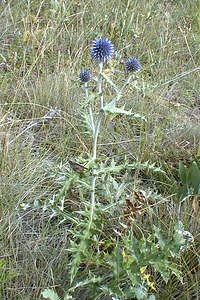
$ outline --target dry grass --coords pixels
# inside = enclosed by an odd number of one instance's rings
[[[129,56],[136,56],[142,63],[143,67],[136,84],[130,84],[121,101],[147,118],[147,123],[142,125],[128,118],[114,118],[111,123],[106,118],[99,142],[102,160],[113,156],[118,161],[126,155],[129,159],[134,160],[155,162],[167,171],[167,178],[155,177],[144,173],[132,174],[135,187],[159,190],[167,200],[174,193],[173,182],[178,179],[177,168],[178,160],[191,161],[195,157],[198,147],[200,135],[199,54],[199,18],[200,6],[199,1],[114,1],[85,0],[81,1],[10,1],[1,1],[0,8],[0,41],[2,50],[0,56],[0,198],[0,259],[5,263],[0,278],[0,299],[18,300],[41,299],[41,291],[47,287],[57,287],[61,296],[69,284],[67,264],[68,231],[71,225],[59,225],[56,219],[50,219],[47,212],[33,207],[33,203],[37,201],[48,202],[59,189],[59,185],[51,175],[61,164],[65,164],[69,157],[83,158],[90,153],[91,143],[80,124],[79,109],[83,94],[77,78],[81,68],[90,66],[95,74],[97,68],[90,60],[88,48],[91,40],[97,36],[108,36],[116,46],[116,54],[112,63],[106,67],[107,71],[120,87],[126,77],[122,61]],[[182,259],[182,266],[185,273],[185,286],[176,292],[177,282],[172,278],[168,285],[162,285],[157,299],[200,299],[199,290],[199,238],[198,227],[199,211],[195,215],[188,203],[183,202],[180,217],[186,228],[194,234],[195,244]],[[52,109],[57,112],[47,122],[43,119]],[[108,98],[114,93],[106,86]],[[22,209],[25,204],[31,205],[27,210]],[[87,290],[83,296],[87,299]],[[166,216],[163,223],[168,221]]]

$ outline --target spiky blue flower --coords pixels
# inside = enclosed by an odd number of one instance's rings
[[[85,69],[81,71],[79,77],[79,78],[82,83],[87,83],[90,79],[91,81],[92,76],[90,70],[86,69]]]
[[[113,57],[114,53],[114,46],[111,41],[107,38],[98,38],[91,42],[90,52],[93,60],[97,62],[103,62],[103,63],[109,60]]]
[[[141,68],[141,63],[134,57],[130,57],[132,58],[128,58],[125,63],[126,69],[131,72],[138,72]]]

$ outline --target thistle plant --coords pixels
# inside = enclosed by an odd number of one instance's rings
[[[95,191],[97,175],[95,164],[97,157],[97,143],[100,129],[104,114],[108,109],[112,113],[132,114],[129,110],[129,112],[122,109],[118,110],[115,106],[117,99],[115,98],[112,100],[105,107],[102,86],[102,82],[103,76],[102,72],[104,63],[108,62],[113,57],[114,53],[114,45],[109,39],[105,38],[96,38],[91,44],[90,51],[92,59],[99,65],[98,74],[98,81],[97,79],[98,87],[99,107],[99,111],[96,123],[94,125],[94,119],[92,109],[90,104],[88,108],[90,119],[90,127],[92,128],[93,134],[92,162],[93,162],[92,176],[91,189],[91,212],[89,224],[88,229],[90,229],[92,223],[95,206]],[[134,73],[138,72],[141,68],[141,64],[136,58],[132,57],[127,60],[125,65],[127,70],[131,73],[123,86],[118,93],[118,99],[122,94],[123,90],[130,81]],[[88,82],[91,78],[90,72],[86,69],[80,73],[80,77],[81,81],[85,83],[85,92],[86,100],[88,97]]]
[[[141,68],[141,62],[134,57],[128,58],[125,63],[127,78],[119,89],[112,80],[103,73],[104,64],[114,57],[114,46],[108,38],[97,38],[91,43],[90,52],[93,61],[98,64],[97,87],[97,94],[90,93],[90,82],[93,78],[90,69],[84,69],[79,73],[79,78],[84,87],[85,96],[82,107],[84,111],[82,115],[86,121],[86,125],[92,141],[92,152],[87,160],[86,166],[77,165],[72,161],[68,161],[73,169],[65,174],[62,187],[52,206],[57,213],[60,208],[63,217],[72,223],[70,245],[68,249],[70,259],[69,264],[71,282],[64,299],[75,299],[76,290],[87,287],[92,293],[92,299],[98,299],[107,295],[109,299],[143,299],[155,300],[156,285],[154,283],[152,274],[159,274],[166,283],[173,273],[181,280],[180,270],[171,262],[170,258],[180,258],[181,252],[187,248],[186,241],[184,237],[185,232],[181,223],[172,226],[171,231],[164,235],[152,220],[152,228],[148,228],[148,235],[139,228],[140,234],[137,238],[132,225],[133,217],[133,211],[130,212],[130,220],[126,221],[131,205],[126,211],[121,209],[121,216],[115,219],[120,220],[124,218],[123,225],[126,230],[122,230],[118,222],[110,225],[110,220],[114,214],[120,210],[120,199],[122,199],[122,204],[131,202],[126,199],[125,193],[130,184],[130,180],[126,180],[126,176],[120,181],[115,178],[120,172],[135,169],[164,173],[161,169],[148,162],[143,163],[135,161],[130,163],[126,158],[119,166],[114,160],[106,167],[98,154],[98,140],[104,115],[116,115],[120,114],[137,118],[142,122],[146,122],[145,117],[126,109],[125,106],[119,107],[118,103],[126,87]],[[76,183],[80,189],[80,197],[84,209],[78,211],[79,217],[76,213],[71,215],[64,210],[64,204],[58,206],[58,203],[63,201],[65,195]],[[115,94],[109,101],[105,102],[104,96],[106,95],[104,83],[114,88]],[[52,299],[58,299],[56,294],[49,290],[43,292],[43,298]],[[100,203],[101,192],[108,201],[107,205]],[[152,208],[148,208],[148,199],[142,211],[150,210],[152,215]],[[142,207],[132,205],[135,214]],[[96,113],[96,103],[99,107]],[[115,229],[119,225],[119,231]],[[158,223],[159,218],[154,220]]]
[[[90,49],[91,55],[93,60],[99,63],[98,81],[98,85],[99,107],[99,112],[94,132],[93,141],[93,148],[92,159],[95,163],[95,161],[97,157],[97,142],[100,128],[104,113],[103,109],[104,107],[103,95],[102,86],[102,75],[103,63],[107,61],[113,57],[114,51],[114,47],[111,41],[105,38],[98,38],[91,43],[91,47]],[[95,188],[97,175],[96,174],[96,167],[94,167],[92,173],[91,194],[91,213],[89,225],[89,230],[91,225],[92,222],[95,205]]]

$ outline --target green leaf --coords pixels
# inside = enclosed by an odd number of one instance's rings
[[[190,169],[191,173],[191,186],[194,190],[194,193],[197,194],[200,192],[200,171],[196,162],[194,161],[193,161],[189,169]]]
[[[125,110],[125,105],[120,108],[115,106],[115,105],[110,106],[108,105],[107,105],[102,109],[106,112],[117,115],[120,114],[132,116],[135,118],[136,118],[146,121],[145,117],[139,114],[133,113],[130,108],[130,110]]]
[[[76,300],[76,299],[72,297],[72,296],[67,293],[66,295],[65,293],[64,300]]]
[[[184,246],[186,242],[184,236],[184,229],[183,225],[181,221],[179,221],[174,227],[174,231],[173,236],[176,248],[178,253],[176,254],[179,254],[180,248]]]
[[[100,287],[101,291],[105,292],[103,293],[110,296],[112,295],[112,299],[119,300],[124,299],[124,294],[122,289],[116,282],[116,280],[111,280],[111,281]]]
[[[116,105],[111,105],[113,106],[107,107],[105,105],[104,110],[104,111],[109,112],[113,114],[117,114],[115,115],[119,114],[132,115],[133,115],[132,111],[131,110],[127,111],[124,109],[125,105],[120,108],[115,106]]]
[[[200,158],[200,142],[199,145],[197,152],[196,158]]]
[[[160,228],[155,227],[157,226],[152,226],[154,227],[154,234],[155,236],[158,240],[158,244],[162,250],[165,248],[166,242],[164,238],[160,229]]]
[[[100,174],[102,173],[104,174],[117,173],[124,169],[125,169],[125,163],[121,165],[116,165],[114,159],[112,159],[110,165],[110,166],[105,167],[103,166],[105,165],[101,164],[99,169],[96,172],[96,174]]]
[[[137,287],[135,287],[133,288],[136,298],[139,300],[147,299],[147,288],[145,286],[141,285]]]
[[[105,174],[110,173],[117,173],[121,171],[122,170],[129,169],[148,170],[152,171],[153,172],[159,172],[165,174],[165,171],[164,171],[159,167],[156,166],[155,163],[151,164],[147,160],[145,163],[141,163],[137,161],[133,163],[127,163],[125,160],[124,164],[118,165],[115,164],[114,160],[112,160],[110,166],[104,167],[102,163],[102,165],[100,165],[100,167],[96,172],[96,174],[101,174],[101,173]]]
[[[56,196],[56,200],[54,201],[59,201],[69,190],[73,184],[76,179],[78,178],[77,175],[72,174],[71,173],[69,178],[65,178],[67,179],[64,181],[62,186],[59,192]]]
[[[72,241],[71,240],[71,245],[70,249],[67,249],[71,252],[74,252],[74,255],[72,260],[69,265],[70,265],[70,273],[71,283],[72,283],[77,273],[81,262],[83,258],[84,257],[88,255],[85,255],[85,251],[87,251],[87,242],[85,238],[83,238],[78,245]]]
[[[85,133],[89,135],[91,137],[93,136],[93,132],[91,124],[90,117],[88,113],[89,112],[84,112],[84,111],[79,114],[81,115],[83,122],[83,126],[85,129]]]
[[[158,259],[156,262],[155,260],[151,262],[151,264],[155,269],[158,273],[159,272],[165,282],[166,283],[167,283],[170,277],[169,265],[169,261],[166,259],[162,258],[162,260],[158,255]]]
[[[190,190],[186,184],[182,186],[179,190],[179,194],[180,200],[181,200],[190,194]]]
[[[86,286],[92,284],[97,286],[101,283],[102,279],[100,276],[95,275],[91,272],[89,271],[88,277],[85,277],[87,278],[83,280],[78,282],[72,287],[71,287],[67,292],[69,296],[69,292],[73,292],[78,288]],[[70,297],[69,299],[71,299]]]
[[[182,184],[185,184],[186,182],[186,168],[182,161],[179,161],[179,173]]]
[[[149,296],[148,300],[156,300],[155,294],[154,296],[153,294]]]
[[[102,76],[106,81],[106,82],[112,86],[114,88],[117,93],[119,93],[119,92],[118,88],[110,78],[110,77],[103,73],[102,72]]]
[[[115,279],[119,280],[120,276],[123,272],[124,271],[123,268],[123,259],[122,255],[121,250],[118,246],[119,245],[116,245],[114,250],[108,262],[108,264],[112,267],[114,275],[115,275]]]
[[[50,289],[46,289],[42,292],[42,296],[46,299],[53,300],[61,300],[58,295],[57,293]]]
[[[92,102],[96,99],[98,98],[98,94],[95,92],[96,93],[92,93],[86,98],[85,96],[84,100],[79,108],[79,110],[82,110],[89,106],[90,103],[91,105],[91,101]]]
[[[183,283],[183,278],[182,273],[181,271],[177,269],[177,265],[175,263],[171,262],[169,264],[169,269],[170,269],[172,274],[174,274],[177,278],[177,279]]]

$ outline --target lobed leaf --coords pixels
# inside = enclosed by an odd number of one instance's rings
[[[117,107],[114,105],[111,106],[107,105],[102,109],[106,112],[117,115],[120,114],[131,116],[134,116],[132,117],[136,118],[146,121],[145,117],[139,114],[135,113],[133,113],[131,109],[129,110],[125,110],[125,105],[121,107]]]
[[[42,296],[46,299],[53,300],[61,300],[58,295],[57,293],[50,289],[46,289],[42,292]]]

